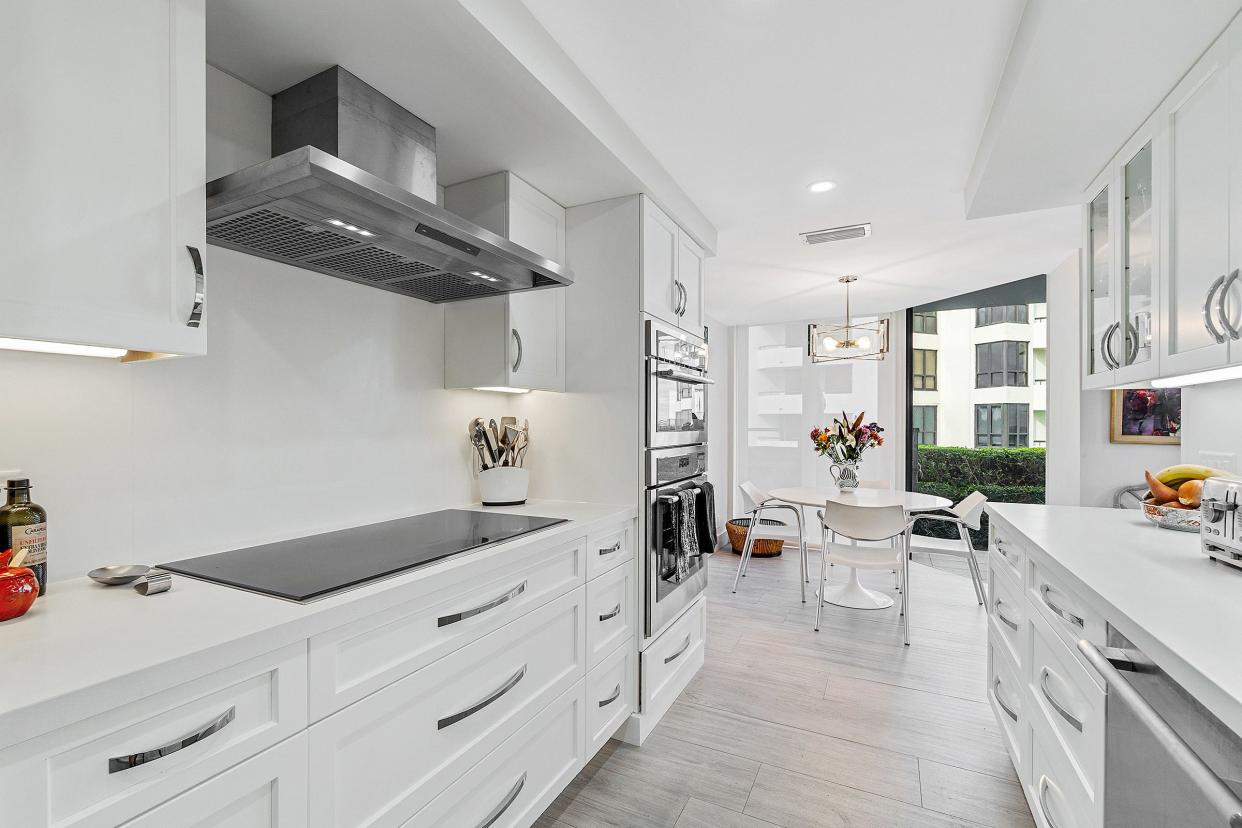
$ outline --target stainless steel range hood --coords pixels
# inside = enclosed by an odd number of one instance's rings
[[[571,271],[434,204],[435,194],[435,129],[338,66],[273,96],[273,153],[280,153],[270,160],[210,182],[207,188],[207,235],[210,243],[436,303],[572,284]]]

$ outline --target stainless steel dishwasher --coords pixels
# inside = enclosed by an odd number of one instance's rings
[[[1202,826],[1242,828],[1242,740],[1111,625],[1105,649],[1081,640],[1078,646],[1107,682],[1104,798],[1104,823],[1111,828],[1186,828]]]

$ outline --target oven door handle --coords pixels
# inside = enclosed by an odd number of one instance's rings
[[[1187,775],[1222,817],[1221,824],[1236,828],[1242,828],[1242,801],[1164,719],[1121,674],[1114,662],[1097,647],[1088,641],[1080,640],[1077,647],[1106,681],[1109,695],[1113,695],[1130,709],[1138,720],[1145,726],[1171,758]],[[1132,669],[1132,664],[1119,660],[1123,668]]]
[[[669,379],[680,382],[707,385],[714,384],[714,380],[702,375],[678,371],[674,369],[652,370],[652,376],[661,379]]]

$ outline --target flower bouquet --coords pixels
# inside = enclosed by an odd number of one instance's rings
[[[884,429],[875,422],[864,423],[865,412],[861,412],[853,421],[843,411],[841,419],[834,419],[832,425],[826,428],[815,427],[810,432],[813,448],[818,454],[833,461],[830,471],[838,487],[842,489],[852,489],[858,486],[858,466],[865,451],[869,448],[883,445],[884,441],[882,434]]]

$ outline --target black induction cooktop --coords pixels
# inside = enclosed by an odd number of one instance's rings
[[[566,519],[470,510],[450,509],[364,526],[161,564],[159,568],[204,580],[298,602],[306,602],[466,552],[564,523]]]

